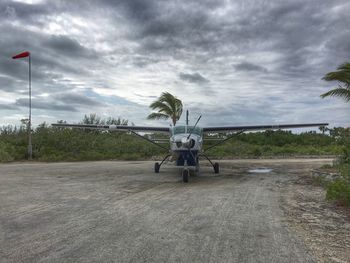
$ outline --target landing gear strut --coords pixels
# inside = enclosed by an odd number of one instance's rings
[[[184,183],[188,183],[189,174],[189,170],[187,169],[183,169],[182,174],[182,178]]]
[[[219,173],[219,163],[213,163],[209,158],[209,157],[202,153],[201,155],[200,153],[200,155],[205,157],[210,163],[212,166],[214,170],[214,173],[217,174]]]
[[[162,164],[163,164],[165,160],[169,158],[171,156],[169,153],[168,155],[164,157],[164,158],[161,162],[161,163],[156,162],[154,166],[154,169],[155,173],[159,173],[160,168]]]

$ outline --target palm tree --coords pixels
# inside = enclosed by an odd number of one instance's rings
[[[346,102],[350,102],[350,63],[344,63],[337,68],[337,71],[327,73],[323,78],[323,80],[330,81],[337,81],[339,82],[338,87],[331,90],[321,95],[321,98],[324,98],[330,96],[338,97],[343,98]]]
[[[176,123],[180,118],[183,110],[183,106],[181,100],[171,94],[167,92],[163,92],[159,98],[150,105],[151,110],[158,110],[158,112],[154,112],[150,114],[147,118],[148,119],[166,119],[171,118],[174,127]]]

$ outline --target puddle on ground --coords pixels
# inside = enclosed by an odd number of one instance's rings
[[[269,173],[273,170],[272,169],[266,168],[259,168],[255,169],[251,169],[247,171],[250,173]]]

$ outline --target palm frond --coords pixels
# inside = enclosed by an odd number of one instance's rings
[[[148,115],[147,119],[165,119],[165,120],[169,118],[169,116],[165,114],[159,113],[150,113],[152,114]]]
[[[167,92],[163,92],[159,99],[159,101],[163,102],[163,103],[167,104],[167,105],[172,111],[173,113],[176,108],[176,98],[171,94]]]
[[[165,103],[157,100],[158,101],[154,101],[150,106],[150,108],[154,110],[158,109],[158,111],[163,113],[170,114],[172,113],[172,109]]]
[[[336,69],[341,70],[349,71],[350,73],[350,63],[344,63],[342,64]]]
[[[350,83],[350,71],[348,72],[340,71],[336,71],[334,72],[330,72],[325,75],[322,79],[328,81],[337,81],[342,82],[349,85]]]
[[[158,110],[158,114],[154,113],[150,114],[151,118],[156,119],[161,119],[159,118],[165,119],[165,115],[166,116],[168,116],[166,118],[171,118],[174,126],[179,119],[180,119],[182,112],[183,105],[182,104],[181,100],[180,100],[168,92],[163,92],[159,98],[150,105],[150,107],[154,110]]]
[[[337,71],[327,73],[322,79],[328,81],[338,81],[339,83],[338,88],[335,88],[321,95],[320,94],[321,98],[329,97],[338,97],[343,99],[347,102],[349,102],[350,100],[350,63],[344,63],[337,68]]]
[[[346,101],[349,102],[350,100],[350,89],[346,88],[339,87],[341,88],[336,88],[325,93],[321,95],[320,94],[321,98],[330,97],[338,97],[342,98]]]
[[[345,86],[349,86],[350,84],[350,63],[344,63],[337,68],[337,71],[327,73],[322,79],[328,81],[338,81],[343,83],[347,85]]]

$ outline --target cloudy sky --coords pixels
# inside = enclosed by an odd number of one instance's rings
[[[151,125],[168,124],[168,122],[147,121],[146,117],[150,112],[148,105],[164,91],[169,91],[182,100],[186,109],[190,110],[192,122],[202,113],[202,125],[266,124],[316,122],[328,122],[333,126],[350,126],[350,106],[339,99],[320,99],[318,95],[338,85],[320,80],[325,73],[336,69],[339,64],[350,61],[350,2],[346,0],[289,0],[279,1],[254,0],[250,1],[188,0],[184,1],[138,0],[53,0],[49,1],[37,0],[16,1],[0,0],[0,125],[19,124],[21,119],[27,116],[28,68],[27,59],[12,60],[11,56],[28,49],[32,55],[33,121],[35,125],[44,121],[51,123],[62,119],[71,122],[79,122],[85,114],[96,113],[103,117],[109,116],[126,118],[138,125]]]

